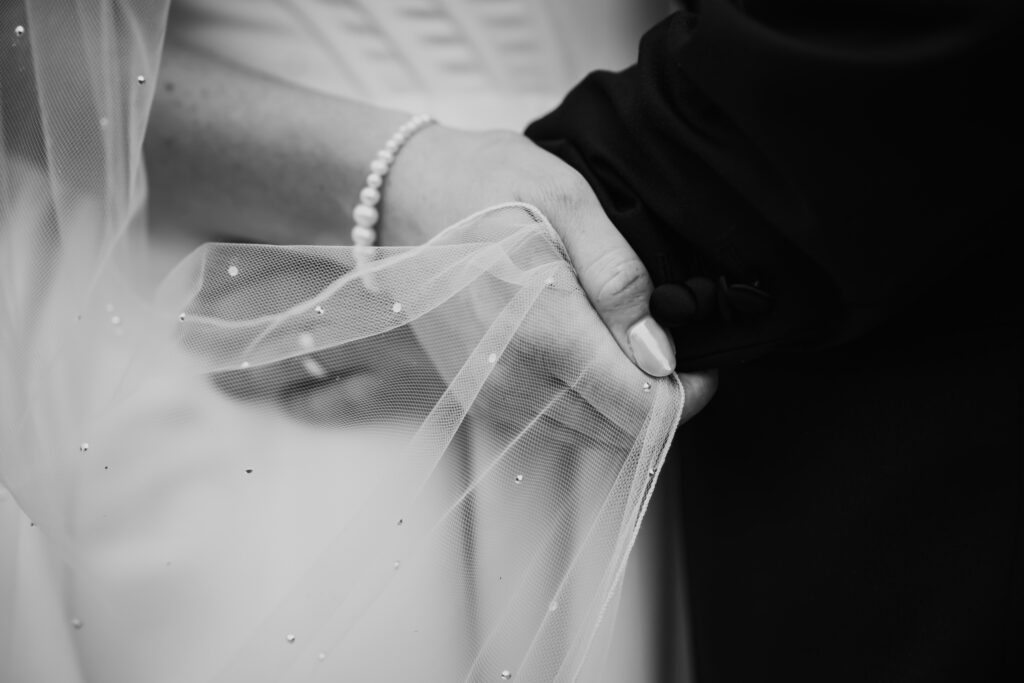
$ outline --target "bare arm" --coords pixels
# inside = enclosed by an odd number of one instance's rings
[[[408,117],[405,113],[382,109],[297,88],[189,48],[174,40],[172,31],[165,50],[144,149],[150,185],[150,221],[157,230],[191,231],[204,240],[213,237],[276,243],[349,243],[350,214],[367,173],[367,165],[381,145]]]
[[[228,239],[287,244],[347,244],[352,223],[350,214],[376,152],[409,115],[296,88],[183,45],[175,39],[173,24],[164,56],[145,147],[150,184],[150,222],[155,231],[176,240],[187,233],[185,249],[203,240]],[[391,245],[422,243],[450,224],[478,210],[503,202],[523,201],[541,208],[561,235],[587,295],[627,355],[652,375],[668,375],[676,365],[670,339],[649,315],[647,302],[652,288],[646,269],[607,217],[590,187],[573,168],[516,133],[505,131],[473,133],[433,125],[416,134],[399,153],[384,184],[379,242]]]

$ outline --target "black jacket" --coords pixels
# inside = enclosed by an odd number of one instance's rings
[[[655,294],[656,317],[686,332],[677,336],[683,368],[708,367],[756,356],[771,348],[819,345],[855,337],[900,310],[993,243],[1006,247],[1005,217],[1020,187],[1019,157],[1024,110],[1018,101],[1022,36],[1017,0],[829,0],[704,0],[698,12],[679,11],[643,37],[637,65],[620,74],[594,73],[574,89],[558,109],[529,127],[527,135],[580,170],[597,191],[609,215],[641,256],[658,284],[682,285]]]
[[[684,531],[698,681],[1003,681],[1024,679],[1022,500],[1024,481],[1021,261],[1014,239],[1020,228],[1021,97],[1021,3],[968,0],[705,0],[666,19],[643,38],[637,65],[619,74],[593,73],[570,93],[559,108],[527,129],[530,137],[580,170],[593,185],[609,215],[647,264],[658,286],[651,307],[673,333],[682,369],[722,366],[720,391],[707,409],[681,430],[658,496]],[[681,675],[666,664],[665,681]]]

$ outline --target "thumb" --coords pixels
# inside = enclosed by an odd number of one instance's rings
[[[557,203],[561,211],[549,213],[552,223],[563,239],[580,281],[592,304],[624,352],[646,373],[659,377],[671,374],[676,366],[674,346],[670,337],[651,316],[648,303],[653,290],[653,285],[646,267],[604,212],[591,188],[584,182],[582,187],[575,188],[573,201]]]

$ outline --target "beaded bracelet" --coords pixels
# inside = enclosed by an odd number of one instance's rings
[[[377,237],[375,227],[379,219],[379,211],[377,207],[381,199],[381,189],[384,179],[401,148],[416,133],[435,121],[427,114],[417,114],[401,126],[377,153],[370,165],[370,172],[366,179],[366,184],[359,194],[359,202],[351,213],[355,223],[351,231],[352,242],[357,248],[357,255],[361,253],[365,254],[365,248],[375,244]]]

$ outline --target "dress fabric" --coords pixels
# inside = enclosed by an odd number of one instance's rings
[[[492,208],[455,225],[421,248],[378,248],[368,266],[358,269],[350,248],[206,244],[159,278],[160,244],[147,242],[142,144],[166,25],[167,2],[5,3],[0,71],[3,134],[0,232],[0,680],[12,683],[118,681],[561,680],[622,676],[606,667],[628,557],[685,400],[678,380],[648,378],[626,360],[585,299],[554,230],[535,208],[518,204]],[[211,50],[274,26],[271,3],[208,3],[175,9],[209,21]],[[279,5],[321,27],[331,25],[318,12],[385,12],[405,3]],[[437,3],[460,20],[500,5]],[[456,110],[479,122],[469,101],[492,97],[471,88]],[[423,27],[432,15],[422,3],[406,14]],[[508,100],[529,100],[531,88],[508,85]],[[282,20],[274,33],[287,46],[293,25]],[[503,3],[532,15],[541,7]],[[412,32],[389,40],[407,46]]]
[[[612,0],[256,0],[182,0],[171,8],[188,27],[181,38],[209,53],[302,87],[398,109],[432,114],[446,124],[473,129],[502,128],[520,130],[532,120],[552,109],[575,83],[594,69],[620,70],[635,61],[638,41],[643,30],[666,12],[661,3]]]

